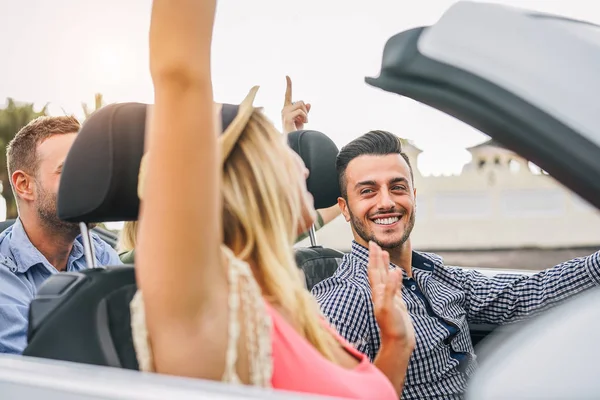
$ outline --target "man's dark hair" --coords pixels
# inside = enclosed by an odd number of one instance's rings
[[[375,130],[367,133],[352,141],[342,148],[336,159],[336,167],[342,196],[347,200],[347,191],[345,175],[347,167],[352,160],[360,156],[367,155],[379,155],[400,154],[406,162],[409,167],[412,182],[414,183],[413,171],[407,154],[402,152],[402,143],[399,137],[387,131]]]

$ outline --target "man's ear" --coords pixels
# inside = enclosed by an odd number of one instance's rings
[[[349,211],[346,200],[342,197],[339,197],[338,200],[338,205],[341,211],[344,216],[345,220],[348,222],[351,220]]]
[[[17,170],[12,174],[11,179],[12,185],[18,197],[24,200],[31,201],[35,200],[34,179],[29,175],[21,170]]]

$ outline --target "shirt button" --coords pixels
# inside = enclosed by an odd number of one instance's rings
[[[416,289],[416,285],[412,284],[414,285],[411,285],[410,289],[413,291],[417,290]]]

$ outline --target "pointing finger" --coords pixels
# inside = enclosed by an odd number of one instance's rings
[[[286,88],[284,102],[284,106],[287,106],[292,104],[292,82],[290,77],[286,75]]]

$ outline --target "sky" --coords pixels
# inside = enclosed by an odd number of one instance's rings
[[[239,103],[254,84],[261,86],[256,102],[279,127],[286,75],[290,75],[294,84],[294,99],[312,103],[307,129],[323,131],[340,146],[373,129],[388,130],[410,140],[422,150],[418,167],[424,175],[457,174],[471,158],[466,148],[487,140],[485,136],[461,122],[419,103],[366,85],[363,77],[378,75],[383,47],[389,37],[406,29],[435,23],[456,0],[301,0],[219,0],[213,45],[213,80],[215,99],[222,102]],[[151,0],[0,0],[0,106],[8,97],[42,106],[49,102],[51,114],[73,113],[82,117],[81,102],[93,103],[94,93],[102,92],[107,102],[137,101],[152,103],[153,91],[148,68],[148,32]],[[492,2],[567,16],[600,24],[600,4],[590,0],[497,0]]]

